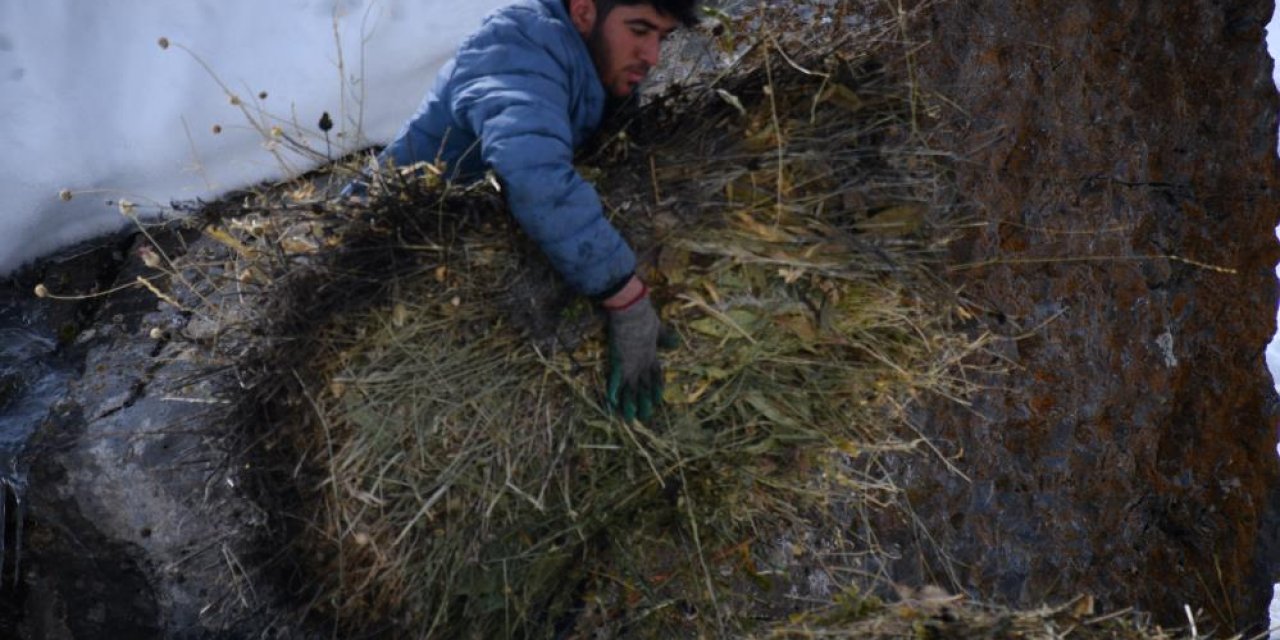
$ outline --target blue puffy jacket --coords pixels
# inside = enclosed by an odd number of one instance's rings
[[[561,275],[575,288],[588,295],[602,295],[623,282],[635,270],[635,255],[604,215],[596,189],[577,173],[573,165],[574,150],[596,131],[603,117],[606,95],[585,42],[573,26],[561,0],[523,0],[488,15],[480,29],[463,41],[456,56],[440,70],[434,85],[412,118],[379,157],[402,167],[418,161],[444,160],[449,175],[458,180],[474,180],[490,167],[500,177],[508,205],[522,228],[538,243]]]

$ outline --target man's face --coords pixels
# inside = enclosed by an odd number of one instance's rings
[[[584,31],[601,81],[607,91],[615,97],[626,97],[632,94],[638,85],[659,62],[662,41],[680,24],[676,18],[662,14],[649,4],[624,5],[618,4],[604,17],[596,15],[585,30],[580,22],[579,29]]]

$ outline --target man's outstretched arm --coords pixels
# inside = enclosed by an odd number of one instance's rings
[[[501,178],[509,206],[520,225],[541,247],[561,275],[580,292],[600,300],[609,316],[610,369],[607,393],[610,404],[627,418],[638,416],[646,420],[661,399],[662,376],[656,352],[660,322],[650,302],[647,287],[634,275],[636,263],[633,251],[603,215],[603,209],[596,190],[573,167],[572,125],[569,119],[569,95],[564,72],[550,65],[555,61],[530,57],[520,60],[507,57],[500,73],[464,78],[455,90],[453,113],[480,137],[483,161]]]
[[[579,175],[573,165],[573,146],[568,90],[562,78],[555,77],[553,70],[536,68],[507,67],[502,73],[483,75],[456,85],[453,114],[479,137],[483,162],[499,176],[513,217],[544,251],[559,273],[575,288],[588,296],[598,296],[622,284],[635,270],[635,255],[616,229],[604,218],[601,202],[593,186]]]

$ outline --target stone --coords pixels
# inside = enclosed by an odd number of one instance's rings
[[[280,588],[264,575],[271,564],[263,559],[265,527],[277,525],[245,491],[241,464],[231,446],[238,423],[228,419],[226,403],[212,394],[228,384],[208,358],[195,356],[188,344],[153,339],[143,327],[176,323],[166,305],[145,289],[133,289],[98,301],[89,321],[94,327],[75,345],[82,362],[78,379],[72,381],[29,447],[29,531],[20,611],[0,611],[0,629],[16,624],[3,618],[17,617],[17,635],[29,638],[166,638],[257,637],[268,632],[279,638],[303,637],[300,624],[282,624]],[[120,282],[132,281],[143,267],[138,259],[130,259],[116,276]]]

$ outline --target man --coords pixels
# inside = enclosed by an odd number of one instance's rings
[[[661,400],[662,378],[656,351],[661,323],[649,299],[648,287],[635,275],[636,261],[633,251],[604,217],[599,196],[573,167],[573,152],[596,131],[605,113],[607,98],[628,98],[659,60],[662,41],[680,25],[694,25],[697,0],[523,0],[489,15],[480,29],[463,42],[455,58],[444,66],[418,111],[378,158],[402,167],[421,161],[441,161],[452,180],[473,180],[491,168],[499,178],[513,216],[548,256],[555,268],[574,288],[598,301],[609,317],[610,368],[607,395],[610,405],[628,418],[647,420]]]

